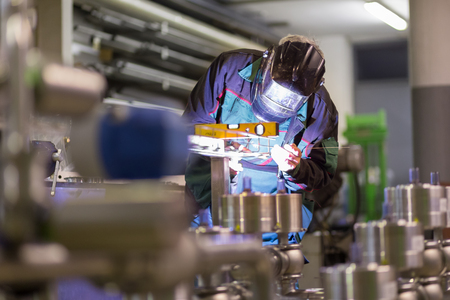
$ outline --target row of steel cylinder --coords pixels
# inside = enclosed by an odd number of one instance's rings
[[[325,299],[396,299],[401,296],[415,294],[418,298],[399,298],[403,299],[443,299],[443,292],[449,289],[448,280],[450,276],[450,240],[439,241],[429,240],[424,240],[424,233],[422,225],[417,222],[409,222],[402,220],[395,222],[388,222],[384,220],[355,224],[355,239],[352,264],[345,264],[324,268],[321,271],[325,293]],[[434,295],[430,298],[421,298],[421,295]]]
[[[443,186],[439,184],[439,176],[437,172],[431,173],[431,178],[430,183],[420,183],[418,176],[418,168],[410,169],[410,183],[393,187],[389,187],[385,188],[385,200],[383,206],[383,218],[391,221],[395,221],[403,219],[410,222],[417,221],[421,223],[425,230],[432,229],[450,227],[450,217],[447,216],[450,211],[450,187]]]
[[[331,300],[344,300],[348,299],[355,300],[440,300],[444,299],[444,287],[448,286],[447,277],[442,276],[426,278],[407,278],[409,279],[398,278],[394,267],[387,265],[379,265],[375,263],[371,263],[366,265],[359,265],[353,263],[349,264],[341,264],[334,266],[321,269],[321,274],[324,286],[324,298]]]
[[[438,300],[443,299],[445,291],[449,290],[450,268],[450,240],[443,240],[440,234],[442,228],[449,227],[450,220],[447,216],[450,204],[450,187],[440,186],[438,173],[431,173],[430,183],[420,183],[417,168],[410,170],[410,183],[386,188],[383,209],[383,219],[364,223],[356,223],[354,227],[355,241],[352,250],[352,263],[322,268],[321,272],[323,284],[325,288],[325,299],[414,299],[434,299]],[[432,238],[426,241],[425,237],[432,233]]]
[[[229,194],[221,196],[221,202],[219,212],[219,225],[226,228],[232,228],[235,233],[243,233],[248,234],[270,232],[284,233],[305,231],[302,220],[302,194],[286,194],[284,186],[284,181],[279,181],[278,193],[274,195],[265,193],[256,192],[252,192],[250,188],[250,179],[244,180],[244,191],[239,194]]]

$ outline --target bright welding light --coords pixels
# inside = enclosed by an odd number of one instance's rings
[[[368,2],[364,4],[364,8],[373,15],[381,20],[390,26],[399,31],[404,30],[407,28],[407,22],[403,19],[394,13],[377,2]]]

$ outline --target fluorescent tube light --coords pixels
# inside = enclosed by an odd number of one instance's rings
[[[407,27],[407,22],[403,19],[394,13],[377,2],[368,2],[364,4],[364,8],[373,15],[381,20],[390,26],[397,30],[405,30]]]

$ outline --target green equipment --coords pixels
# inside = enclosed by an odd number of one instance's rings
[[[355,215],[357,197],[355,189],[355,178],[352,176],[358,176],[357,180],[360,182],[361,192],[360,214],[365,215],[367,221],[380,219],[382,215],[382,204],[384,200],[384,189],[387,185],[387,174],[385,144],[387,133],[386,114],[384,110],[380,110],[377,114],[359,114],[352,116],[347,116],[347,129],[343,134],[347,139],[349,144],[359,144],[363,148],[365,157],[365,169],[358,174],[349,174],[349,201],[348,205],[349,209],[349,213]]]

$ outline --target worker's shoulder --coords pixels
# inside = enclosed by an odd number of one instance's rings
[[[337,116],[338,112],[334,103],[331,98],[329,93],[323,84],[315,93],[315,105],[316,107],[321,106],[321,107],[325,106],[329,113],[333,116]]]
[[[253,62],[257,60],[262,57],[263,53],[262,51],[254,49],[233,49],[235,50],[230,50],[222,53],[220,56],[225,60],[243,60],[251,62]]]

